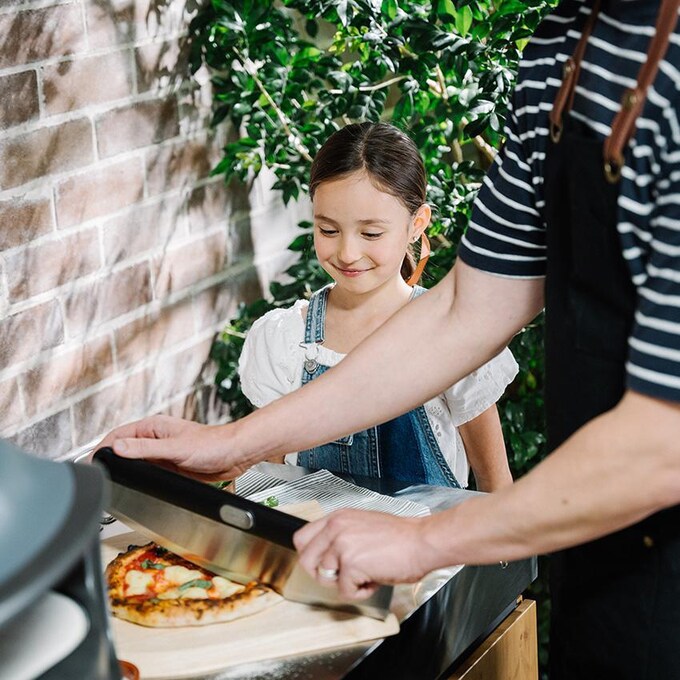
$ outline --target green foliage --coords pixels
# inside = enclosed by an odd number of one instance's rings
[[[407,131],[420,147],[429,177],[428,198],[436,215],[429,233],[434,247],[423,285],[429,286],[441,279],[453,264],[457,246],[469,220],[472,202],[502,137],[503,126],[521,50],[542,17],[557,0],[230,0],[212,0],[192,23],[192,66],[208,65],[214,88],[214,126],[230,123],[239,135],[225,146],[223,158],[212,173],[245,181],[256,176],[264,166],[272,170],[285,203],[307,190],[309,166],[314,154],[331,133],[348,122],[386,120]],[[220,397],[228,403],[233,417],[241,417],[253,409],[241,393],[236,367],[245,335],[255,319],[274,307],[288,306],[330,280],[314,259],[310,223],[301,223],[300,233],[289,246],[300,258],[287,271],[286,283],[272,283],[269,298],[243,305],[213,345],[212,356],[218,365],[217,382]],[[519,477],[544,456],[542,318],[514,339],[511,346],[520,365],[520,374],[499,406],[513,472]]]
[[[408,131],[421,149],[429,176],[428,198],[436,214],[429,232],[434,246],[424,285],[434,284],[450,269],[481,180],[499,143],[521,49],[554,0],[281,0],[213,0],[193,21],[192,63],[195,69],[206,63],[212,75],[215,102],[213,125],[230,121],[241,134],[225,146],[223,158],[213,172],[246,181],[266,166],[274,172],[285,202],[306,192],[310,160],[328,136],[347,122],[385,119]],[[329,280],[314,259],[309,222],[302,222],[300,234],[289,246],[300,258],[287,272],[287,283],[272,283],[269,299],[242,306],[216,342],[212,354],[219,368],[217,378],[220,396],[228,403],[235,418],[252,410],[240,391],[236,367],[245,334],[254,320],[272,308],[290,305]],[[512,346],[522,371],[500,408],[514,472],[521,475],[543,456],[541,321],[516,337]]]

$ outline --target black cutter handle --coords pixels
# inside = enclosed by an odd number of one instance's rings
[[[236,495],[145,461],[128,459],[118,456],[110,447],[103,447],[94,454],[93,460],[104,466],[113,482],[156,498],[213,520],[248,532],[285,547],[294,549],[292,537],[295,532],[308,522]]]

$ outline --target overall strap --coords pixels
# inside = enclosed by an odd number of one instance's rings
[[[550,123],[550,134],[553,142],[558,143],[561,137],[563,125],[563,115],[571,110],[573,103],[576,86],[580,72],[581,62],[585,52],[589,38],[591,34],[600,10],[601,0],[596,0],[584,27],[580,38],[573,55],[566,60],[563,69],[563,80],[554,101],[552,109],[549,115]]]
[[[423,232],[420,237],[421,243],[419,260],[413,273],[409,278],[407,282],[410,285],[415,285],[420,279],[427,263],[431,252],[431,246],[428,238],[424,231]]]
[[[635,87],[625,91],[622,97],[621,107],[614,120],[611,132],[604,144],[604,166],[606,179],[613,184],[619,181],[624,163],[623,150],[635,132],[636,121],[642,110],[646,99],[647,91],[657,74],[660,62],[666,53],[670,37],[677,23],[680,0],[662,0],[655,28],[655,33],[650,42],[646,61],[640,69]]]
[[[325,338],[325,326],[326,312],[328,296],[333,284],[330,284],[314,293],[310,299],[307,311],[305,327],[304,343],[323,343]]]

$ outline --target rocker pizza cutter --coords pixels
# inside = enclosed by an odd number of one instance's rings
[[[271,586],[285,598],[293,601],[345,610],[383,620],[388,616],[393,589],[389,586],[382,586],[366,600],[349,602],[340,597],[334,584],[322,585],[309,576],[299,563],[292,539],[294,534],[306,521],[144,461],[121,458],[106,446],[94,454],[93,461],[105,467],[111,482],[111,499],[107,509],[115,517],[165,548],[202,567],[241,583],[257,580]]]

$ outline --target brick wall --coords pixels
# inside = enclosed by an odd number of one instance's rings
[[[39,455],[55,459],[73,456],[93,445],[114,425],[158,411],[211,421],[226,416],[214,399],[208,353],[214,335],[241,300],[260,296],[269,281],[287,262],[286,246],[305,205],[285,210],[266,176],[250,190],[208,176],[225,140],[208,129],[210,98],[208,78],[188,76],[186,30],[196,0],[0,0],[0,231],[0,435]]]

